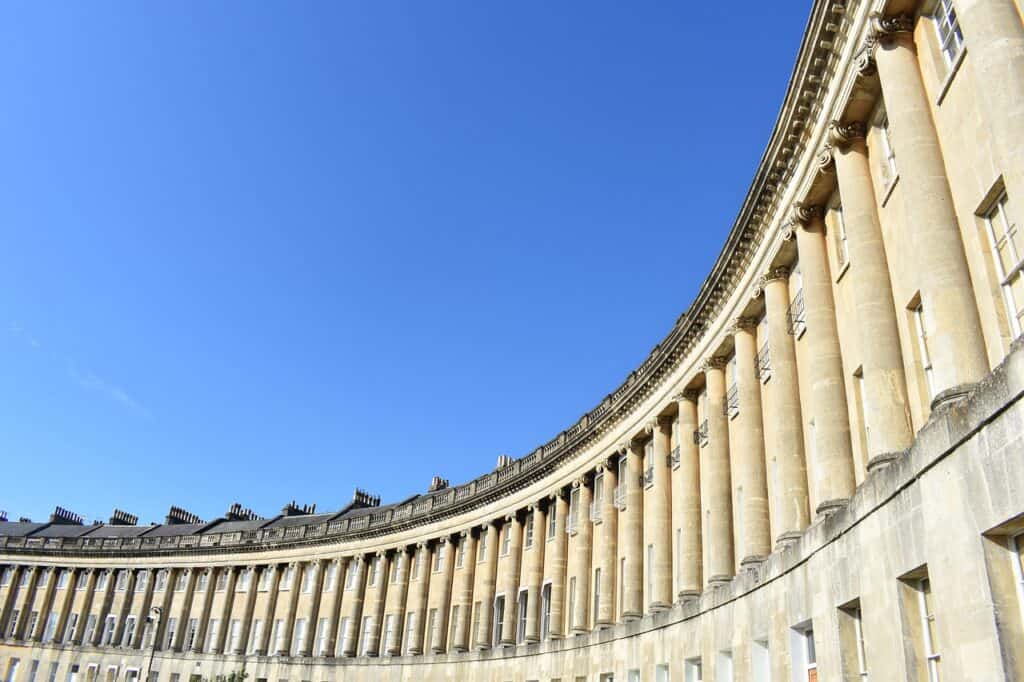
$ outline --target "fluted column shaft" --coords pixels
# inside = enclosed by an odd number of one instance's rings
[[[415,622],[408,646],[409,652],[413,654],[423,654],[423,642],[425,628],[427,624],[427,606],[429,593],[430,573],[432,564],[431,549],[427,543],[421,543],[416,546],[413,560],[419,567],[415,581],[410,578],[410,583],[407,612],[413,615]]]
[[[772,270],[762,281],[765,299],[767,331],[771,371],[771,377],[766,386],[766,407],[763,413],[763,422],[771,421],[772,438],[767,445],[767,456],[773,483],[773,509],[776,546],[780,546],[795,541],[810,524],[809,503],[809,489],[802,428],[803,419],[799,391],[794,338],[788,332],[789,287],[788,283],[789,271],[785,267]]]
[[[563,627],[564,619],[564,591],[566,583],[568,544],[568,537],[566,531],[566,524],[568,513],[568,503],[563,493],[559,492],[549,498],[548,514],[555,514],[556,521],[554,538],[552,539],[545,557],[545,575],[551,580],[549,629],[552,639],[561,638],[567,634]]]
[[[992,130],[994,141],[991,147],[997,158],[1009,199],[1007,207],[1011,221],[1019,226],[1024,224],[1024,130],[1020,122],[1024,120],[1024,29],[1019,8],[1015,6],[1014,0],[956,0],[955,7],[969,53],[968,62],[972,69],[976,86],[973,92],[978,99],[984,118]]]
[[[344,584],[350,558],[342,557],[334,560],[335,574],[333,589],[327,598],[324,610],[328,618],[328,629],[326,645],[324,656],[333,657],[342,654],[336,648],[341,609],[343,602]]]
[[[756,320],[740,319],[733,328],[736,365],[739,412],[732,422],[736,430],[735,437],[736,450],[732,455],[733,501],[737,522],[737,542],[736,555],[741,565],[762,560],[771,552],[771,544],[765,457],[761,389],[756,370],[757,348],[755,334]]]
[[[615,621],[615,602],[616,568],[618,553],[618,512],[614,502],[614,492],[617,484],[616,468],[605,463],[598,467],[598,471],[602,472],[602,495],[600,532],[603,544],[603,551],[597,559],[601,572],[600,585],[595,586],[599,591],[598,609],[594,616],[596,625],[601,626],[612,625]]]
[[[463,564],[457,575],[454,588],[454,599],[459,608],[459,616],[455,626],[453,647],[455,651],[460,652],[468,651],[471,646],[470,637],[470,624],[472,619],[473,599],[477,551],[477,541],[472,531],[465,531],[461,534],[459,551],[463,554]]]
[[[651,527],[649,532],[645,533],[649,544],[653,546],[652,558],[654,564],[648,568],[652,574],[651,586],[653,591],[649,597],[649,608],[652,612],[669,608],[673,604],[672,585],[672,546],[671,507],[672,501],[670,456],[671,446],[672,418],[663,417],[656,420],[650,425],[653,443],[652,452],[653,461],[645,464],[653,471],[653,486],[648,498],[651,506],[648,516]]]
[[[261,640],[258,644],[257,650],[257,654],[261,656],[267,655],[270,649],[276,606],[278,599],[282,570],[280,566],[274,565],[270,565],[263,570],[271,572],[271,581],[267,595],[264,613],[264,625],[261,633]]]
[[[514,645],[516,641],[517,610],[519,585],[519,577],[521,570],[522,548],[522,523],[517,515],[506,516],[506,523],[509,534],[509,553],[505,560],[507,568],[503,589],[506,596],[506,607],[503,615],[502,634],[501,645]]]
[[[699,596],[703,588],[702,574],[701,487],[699,446],[693,436],[698,427],[696,396],[688,391],[677,396],[679,431],[679,467],[677,473],[677,487],[673,496],[673,504],[678,518],[679,538],[678,559],[680,563],[678,595],[681,600]]]
[[[572,573],[576,578],[576,589],[574,609],[570,616],[570,633],[584,632],[588,630],[588,618],[593,542],[593,525],[589,517],[589,510],[592,499],[592,495],[587,476],[578,480],[574,485],[578,487],[579,493],[578,523],[574,550],[570,559],[573,565]]]
[[[906,32],[882,38],[874,53],[889,120],[900,181],[899,189],[908,219],[905,226],[914,254],[914,280],[918,285],[924,310],[924,320],[933,368],[933,401],[936,405],[946,398],[960,395],[988,373],[988,364],[972,284],[937,133],[931,115],[929,100],[922,80],[912,35]]]
[[[525,640],[530,643],[540,641],[541,597],[542,584],[544,575],[544,563],[546,551],[546,540],[547,518],[543,504],[535,504],[527,511],[533,516],[533,546],[528,550],[526,567],[524,573],[525,583],[527,590],[527,610]]]
[[[642,481],[644,464],[643,459],[643,445],[635,440],[627,443],[626,507],[621,513],[625,541],[622,550],[624,561],[624,569],[622,579],[624,583],[622,617],[624,621],[642,617],[644,608],[643,602],[644,560],[643,533],[643,490]]]
[[[701,494],[703,516],[702,529],[706,567],[705,573],[707,584],[712,585],[730,581],[734,571],[734,544],[732,522],[731,483],[728,419],[724,412],[726,393],[724,371],[725,362],[716,358],[706,365],[705,372],[708,412],[705,416],[708,423],[708,441],[702,461],[701,476],[702,489]]]
[[[842,361],[825,239],[825,228],[820,207],[810,210],[802,229],[798,227],[796,232],[803,282],[807,330],[804,337],[810,359],[807,370],[811,395],[809,402],[814,442],[813,474],[818,514],[830,513],[847,500],[855,489],[852,446]]]
[[[872,182],[867,149],[861,127],[855,127],[848,144],[837,146],[834,156],[850,258],[851,285],[857,316],[864,389],[862,399],[867,443],[868,469],[872,466],[871,459],[893,455],[909,447],[913,439],[910,418],[906,382],[891,282]]]
[[[230,653],[237,655],[243,654],[247,652],[247,646],[249,641],[256,600],[258,593],[258,586],[261,575],[261,571],[266,569],[265,567],[261,569],[255,566],[243,570],[249,570],[248,587],[240,627],[240,634],[238,644]]]

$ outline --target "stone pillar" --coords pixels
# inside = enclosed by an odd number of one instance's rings
[[[734,573],[734,543],[732,523],[731,485],[728,419],[725,413],[726,390],[724,372],[726,360],[720,357],[712,357],[704,362],[702,368],[705,375],[707,398],[708,443],[702,460],[701,477],[701,497],[703,509],[702,534],[706,564],[705,576],[708,585],[713,586],[729,582]]]
[[[295,616],[298,599],[301,592],[301,586],[305,564],[297,562],[291,562],[288,567],[291,571],[291,582],[287,595],[283,597],[283,610],[281,614],[283,633],[280,644],[275,643],[276,650],[274,655],[281,656],[286,656],[290,655],[294,629]],[[282,602],[282,597],[278,596],[278,601]],[[273,626],[273,621],[268,625]]]
[[[328,618],[328,625],[327,644],[324,656],[333,657],[342,653],[336,650],[336,646],[346,573],[349,563],[349,557],[340,557],[333,560],[333,565],[335,569],[335,577],[333,590],[326,599],[325,612]]]
[[[63,643],[70,643],[65,641],[65,632],[69,616],[72,611],[74,602],[78,574],[81,569],[73,568],[66,568],[68,576],[68,580],[61,603],[59,615],[54,638],[54,642]],[[152,593],[152,582],[149,583],[147,593],[147,601]],[[139,648],[139,644],[133,644],[134,648]],[[141,618],[139,622],[144,622]],[[138,634],[136,638],[138,641]]]
[[[41,567],[37,566],[25,566],[21,568],[23,574],[27,573],[29,577],[27,584],[23,587],[19,585],[13,610],[17,610],[19,614],[13,634],[12,639],[17,640],[26,639],[31,633],[26,634],[29,612],[32,605]]]
[[[653,484],[649,499],[651,506],[649,521],[652,527],[645,534],[649,544],[653,545],[653,565],[647,569],[652,573],[651,583],[652,594],[648,595],[650,611],[654,612],[670,608],[674,600],[672,593],[672,540],[671,513],[672,505],[670,448],[672,428],[672,418],[662,416],[647,425],[652,437],[652,462],[644,463],[652,470]]]
[[[900,178],[900,192],[908,219],[906,227],[917,265],[914,274],[920,293],[933,368],[933,410],[949,401],[962,398],[989,371],[972,284],[940,146],[931,115],[930,104],[921,76],[912,34],[913,16],[875,18],[868,50],[860,56],[861,72],[870,73],[875,69],[869,57],[874,56],[885,101]],[[991,49],[1004,50],[1006,45],[997,45]]]
[[[145,637],[153,599],[155,579],[155,571],[151,569],[138,569],[135,584],[136,593],[138,589],[138,581],[145,574],[145,586],[141,598],[135,599],[134,612],[136,619],[136,628],[129,646],[135,649],[141,649],[145,644]],[[154,638],[156,623],[152,623]],[[60,623],[57,630],[60,631]]]
[[[623,591],[624,601],[621,614],[624,621],[641,618],[643,614],[644,551],[643,542],[643,444],[631,439],[625,445],[627,460],[627,480],[618,484],[625,485],[626,497],[626,508],[619,513],[624,537],[624,546],[620,549],[624,559]]]
[[[437,579],[438,588],[435,594],[432,584],[430,600],[437,610],[436,631],[432,634],[431,649],[432,653],[444,653],[446,649],[449,616],[451,609],[451,600],[455,558],[455,547],[449,537],[444,537],[439,540],[442,550],[441,572]]]
[[[410,579],[408,606],[407,610],[415,619],[415,627],[408,645],[408,649],[411,654],[422,654],[424,648],[423,643],[424,633],[427,621],[427,608],[429,592],[430,574],[432,564],[431,549],[428,543],[417,543],[414,553],[413,560],[419,567],[415,581]]]
[[[223,602],[219,615],[220,627],[215,641],[211,643],[212,648],[210,653],[219,654],[224,654],[227,638],[230,634],[231,620],[239,569],[238,567],[231,566],[220,568],[221,571],[226,572],[227,580]]]
[[[263,619],[264,623],[263,631],[261,633],[261,639],[256,652],[258,656],[266,656],[269,651],[273,632],[274,618],[279,591],[282,570],[279,565],[271,565],[263,569],[271,572],[271,582],[267,595]]]
[[[797,540],[810,523],[808,483],[802,427],[803,418],[800,399],[794,339],[789,333],[788,309],[790,304],[788,280],[790,274],[788,267],[776,267],[761,278],[758,286],[764,293],[771,378],[765,386],[766,406],[763,412],[763,421],[773,420],[773,439],[767,443],[767,458],[773,480],[773,504],[776,547],[783,547]]]
[[[601,574],[600,584],[594,587],[600,591],[597,612],[593,615],[596,626],[609,626],[615,624],[615,593],[618,550],[618,512],[614,501],[615,489],[617,481],[616,469],[609,458],[596,467],[601,474],[602,486],[601,522],[600,529],[604,551],[597,558]]]
[[[349,615],[351,625],[342,642],[343,656],[352,657],[356,655],[356,648],[360,635],[363,610],[363,604],[365,597],[367,570],[367,559],[364,555],[354,558],[356,572],[355,583],[350,595],[351,599],[345,600],[351,604],[346,610]]]
[[[589,611],[593,539],[593,525],[589,517],[589,511],[592,500],[592,493],[589,485],[591,477],[589,473],[574,481],[573,488],[579,490],[579,505],[577,523],[576,546],[570,558],[573,566],[572,575],[576,576],[576,589],[574,611],[569,614],[571,635],[589,631],[588,616]]]
[[[834,120],[830,126],[830,138],[835,147],[833,154],[849,248],[851,287],[857,316],[864,391],[862,398],[867,440],[868,469],[892,461],[898,453],[909,447],[913,440],[903,362],[891,282],[871,176],[865,137],[865,127],[862,123],[842,124]]]
[[[1024,29],[1019,8],[1012,0],[956,0],[955,7],[970,55],[967,61],[973,72],[976,94],[983,115],[993,134],[994,142],[991,147],[997,158],[1007,193],[1010,198],[1007,208],[1012,222],[1019,226],[1024,224],[1024,153],[1024,126],[1020,125],[1024,117]]]
[[[159,606],[159,616],[156,621],[154,629],[154,649],[167,650],[173,648],[165,645],[166,628],[171,614],[171,606],[174,593],[173,589],[178,573],[181,569],[174,568],[166,569],[167,578]],[[83,620],[81,616],[78,621],[80,627]],[[83,606],[83,613],[87,611],[87,608]],[[156,579],[156,571],[153,578]]]
[[[177,620],[178,626],[170,649],[176,652],[181,652],[185,651],[184,642],[188,629],[188,622],[190,617],[197,578],[198,569],[191,568],[183,569],[186,576],[186,586],[178,611]],[[96,632],[96,637],[101,636],[103,616],[98,617]],[[114,580],[110,579],[108,583],[108,587],[112,586]],[[168,589],[174,590],[174,584],[169,584]]]
[[[547,541],[547,517],[544,504],[533,504],[528,507],[527,513],[532,514],[533,522],[533,545],[527,553],[527,562],[524,574],[524,581],[527,591],[527,608],[525,641],[531,643],[540,641],[541,601],[541,597]]]
[[[366,613],[371,619],[371,627],[368,641],[365,650],[368,656],[377,656],[380,650],[385,602],[388,588],[389,564],[389,555],[381,550],[376,556],[378,565],[376,585],[367,585],[366,590],[373,588],[373,597],[365,604]]]
[[[312,588],[312,593],[309,598],[305,614],[307,625],[303,640],[299,646],[298,656],[312,656],[314,643],[318,627],[325,569],[327,564],[325,560],[318,561],[309,563],[306,570],[312,570],[314,577]]]
[[[261,571],[267,569],[251,566],[244,569],[249,571],[248,588],[245,599],[245,603],[240,624],[240,634],[238,646],[228,653],[236,655],[242,655],[247,653],[247,645],[249,641],[251,630]]]
[[[468,651],[471,645],[470,638],[470,623],[472,619],[473,599],[477,550],[476,538],[471,530],[461,532],[459,542],[459,551],[463,557],[463,564],[457,575],[453,588],[454,594],[454,602],[459,606],[459,617],[455,625],[453,648],[456,652],[463,652]]]
[[[483,566],[478,566],[478,570],[482,570],[481,593],[480,597],[481,607],[476,637],[476,647],[481,648],[489,648],[491,644],[493,628],[493,610],[496,592],[498,554],[500,535],[495,524],[491,521],[481,530],[487,534]]]
[[[673,502],[679,519],[680,545],[678,550],[679,570],[679,586],[678,596],[680,600],[698,598],[703,588],[702,575],[701,494],[700,461],[699,448],[694,435],[698,428],[696,393],[690,389],[675,396],[678,408],[679,455],[678,484],[673,496]]]
[[[12,565],[13,571],[10,584],[7,590],[2,610],[0,613],[0,640],[5,639],[9,628],[9,622],[17,603],[17,599],[21,590],[19,586],[20,584],[21,576],[27,567],[19,565]]]
[[[44,569],[48,574],[48,579],[44,591],[34,632],[30,633],[30,637],[32,641],[38,642],[42,641],[47,622],[52,606],[57,579],[58,568],[54,567]],[[121,621],[123,623],[123,615]]]
[[[208,576],[206,588],[202,598],[198,620],[196,636],[191,648],[195,652],[203,652],[206,648],[206,640],[208,624],[213,600],[216,589],[217,574],[220,569],[216,568],[208,568],[203,571]]]
[[[106,585],[99,606],[97,613],[96,627],[93,635],[92,646],[101,646],[105,620],[110,611],[113,601],[116,581],[115,576],[115,571],[112,569],[104,569],[107,576]]]
[[[522,524],[516,513],[505,517],[505,525],[509,534],[509,552],[504,562],[506,569],[504,573],[505,580],[502,588],[506,597],[506,605],[503,616],[501,646],[512,646],[516,644],[517,609],[518,602],[519,578],[521,569],[522,547]]]
[[[394,624],[390,639],[384,643],[382,653],[393,656],[401,655],[401,648],[403,625],[403,616],[405,612],[408,592],[409,568],[409,556],[403,547],[395,551],[392,560],[395,565],[396,581],[390,585],[386,601],[385,618],[389,615],[394,616]]]
[[[844,505],[854,492],[855,482],[849,415],[830,273],[826,249],[823,210],[820,206],[797,206],[793,214],[800,226],[795,230],[803,278],[803,290],[807,330],[804,338],[811,360],[807,369],[813,427],[814,447],[814,484],[818,503],[816,513],[820,515],[830,513]]]
[[[566,526],[568,515],[568,503],[566,491],[562,489],[549,497],[547,514],[555,514],[555,533],[545,557],[545,575],[551,584],[549,627],[549,634],[552,639],[559,639],[567,635],[564,625],[564,598],[568,565],[568,536],[566,532]]]
[[[127,618],[131,611],[135,595],[135,587],[138,577],[139,569],[121,569],[127,571],[128,576],[120,610],[117,616],[117,621],[112,643],[115,646],[123,646],[123,639]],[[136,631],[140,630],[140,624],[137,619],[136,626]],[[130,648],[131,643],[127,644]]]
[[[757,374],[757,346],[755,334],[757,321],[749,317],[735,320],[730,330],[734,338],[739,412],[731,423],[736,430],[735,437],[736,451],[732,455],[733,502],[736,519],[741,522],[736,529],[737,539],[736,557],[743,566],[759,563],[771,553],[771,545],[768,498],[765,458],[761,389]]]
[[[76,646],[87,645],[91,645],[91,642],[85,642],[84,637],[85,631],[95,595],[95,587],[100,569],[86,568],[87,579],[82,604],[81,612],[76,625],[75,631],[72,636],[72,643]]]

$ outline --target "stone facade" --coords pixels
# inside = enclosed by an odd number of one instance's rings
[[[360,490],[347,508],[326,514],[292,504],[271,520],[236,507],[210,523],[173,507],[165,524],[142,527],[124,511],[93,527],[59,507],[49,522],[0,521],[0,674],[6,682],[188,682],[243,671],[255,681],[595,681],[1024,680],[1024,349],[1016,345],[1024,315],[1022,197],[1024,193],[1024,21],[1017,0],[816,0],[779,119],[737,221],[697,298],[664,340],[615,392],[550,442],[465,485],[435,479],[428,493],[388,506]]]

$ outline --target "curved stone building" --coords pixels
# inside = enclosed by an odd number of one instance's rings
[[[290,503],[276,518],[263,519],[238,506],[211,522],[172,507],[164,524],[147,526],[118,510],[107,524],[89,525],[59,507],[48,522],[0,522],[0,675],[8,682],[190,682],[243,672],[254,682],[414,681],[569,682],[647,681],[991,681],[1024,679],[1024,403],[1024,353],[1016,344],[1024,315],[1024,27],[1019,0],[815,0],[782,110],[737,219],[699,294],[666,337],[617,389],[537,450],[459,486],[436,479],[427,492],[388,506],[360,490],[346,508],[326,514]]]

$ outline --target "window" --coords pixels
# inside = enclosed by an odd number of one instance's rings
[[[1009,196],[1003,191],[990,208],[983,216],[993,257],[994,267],[1002,291],[1011,336],[1015,338],[1021,335],[1024,324],[1024,278],[1021,273],[1024,268],[1024,246],[1018,240],[1018,226],[1011,221],[1007,208]]]
[[[528,548],[532,547],[534,534],[534,515],[531,511],[527,516],[525,522],[525,547]]]
[[[428,649],[432,647],[435,640],[436,640],[437,618],[437,609],[435,608],[429,610],[428,614],[427,631],[426,635],[427,640],[424,644],[424,649]]]
[[[927,333],[928,326],[924,308],[919,300],[911,309],[914,329],[918,343],[919,362],[924,376],[929,398],[934,397],[934,382],[932,361],[929,349],[929,339]]]
[[[556,506],[553,502],[548,509],[547,526],[547,539],[552,539],[556,536],[557,526],[557,521]]]
[[[441,571],[444,555],[448,545],[442,543],[438,545],[437,550],[434,554],[433,572],[437,573]]]
[[[238,651],[241,645],[241,623],[239,619],[232,619],[229,624],[227,653],[233,653]]]
[[[794,262],[791,277],[791,282],[795,291],[788,310],[788,322],[789,326],[788,330],[789,334],[798,338],[802,337],[805,332],[807,327],[806,318],[806,312],[803,289],[802,271],[799,261]]]
[[[207,588],[209,580],[209,570],[203,570],[199,575],[198,581],[196,586],[195,591],[200,592],[205,592]]]
[[[294,576],[295,571],[294,566],[289,565],[284,570],[279,587],[279,590],[290,590]]]
[[[816,658],[816,652],[813,628],[808,625],[802,625],[791,629],[791,639],[794,679],[809,682],[817,682],[818,678]]]
[[[574,487],[570,494],[569,512],[566,527],[566,532],[571,535],[577,532],[579,516],[580,487]]]
[[[203,650],[209,652],[214,650],[218,642],[219,626],[219,619],[212,618],[208,621],[207,630],[207,635]]]
[[[854,650],[852,655],[844,656],[844,672],[847,676],[846,679],[858,679],[864,682],[868,679],[868,674],[866,660],[866,653],[863,634],[861,609],[858,601],[840,609],[840,640],[842,645],[850,645]]]
[[[449,642],[454,645],[460,610],[459,605],[454,605],[451,610],[449,624]]]
[[[275,569],[271,567],[266,567],[261,571],[258,587],[258,591],[264,592],[269,590],[274,572]]]
[[[576,627],[575,616],[576,586],[576,578],[574,576],[570,578],[569,585],[569,590],[567,612],[567,619],[570,631]]]
[[[116,580],[115,587],[116,591],[121,592],[126,591],[127,584],[128,574],[126,570],[119,570],[116,574]]]
[[[251,567],[241,570],[236,586],[236,592],[248,592],[250,588],[253,574],[255,569]]]
[[[456,564],[457,568],[462,568],[464,564],[464,559],[466,551],[466,545],[468,541],[468,536],[461,539],[458,545],[458,548],[456,560]]]
[[[356,574],[356,563],[354,560],[348,567],[347,573],[346,575],[345,590],[351,590],[354,586]]]
[[[511,524],[515,521],[510,521],[502,528],[501,537],[501,556],[507,556],[510,552],[511,530]]]
[[[840,271],[849,264],[849,253],[848,236],[845,222],[845,218],[842,205],[840,203],[834,207],[833,212],[835,219],[835,242],[837,264]]]
[[[216,591],[221,592],[226,590],[229,579],[229,569],[222,569],[218,574],[216,584]]]
[[[186,587],[188,575],[184,570],[177,575],[174,591],[179,592],[184,591]]]
[[[272,653],[287,651],[286,633],[283,619],[276,619],[273,623],[272,638],[274,645]]]
[[[655,668],[655,682],[670,682],[670,673],[669,664],[658,664]]]
[[[168,578],[168,574],[167,570],[161,570],[157,572],[154,590],[158,592],[163,592],[166,588]],[[83,578],[86,577],[82,574],[79,581],[81,583]]]
[[[109,575],[109,571],[104,570],[99,573],[96,584],[95,588],[97,591],[104,590],[108,583]],[[27,584],[27,574],[23,576]]]
[[[596,621],[598,616],[601,594],[600,595],[601,581],[601,568],[595,568],[594,573],[593,590],[593,605],[592,616],[596,624]]]
[[[503,623],[505,604],[505,597],[502,595],[495,598],[493,613],[493,631],[492,646],[497,647],[501,642],[503,635]]]
[[[325,575],[323,590],[325,592],[332,592],[335,588],[337,578],[338,564],[333,562],[328,565]]]
[[[1014,578],[1016,583],[1018,600],[1022,613],[1022,620],[1024,620],[1024,532],[1010,538],[1010,546],[1012,557]]]
[[[625,557],[621,557],[618,575],[619,585],[619,608],[620,614],[624,612],[625,600],[625,573],[626,561]]]
[[[926,577],[919,580],[916,585],[923,637],[923,643],[929,682],[939,682],[939,665],[940,657],[935,627],[935,619],[931,595],[930,579]]]
[[[30,663],[29,673],[27,682],[35,682],[40,662],[38,659],[33,659]]]
[[[646,594],[648,602],[653,601],[653,561],[654,557],[653,552],[653,544],[649,544],[647,547],[646,561],[645,565],[646,575]]]
[[[84,629],[82,641],[85,644],[92,644],[96,628],[97,618],[96,614],[89,614],[86,619],[85,629]]]
[[[47,678],[47,682],[56,682],[58,670],[59,662],[52,662],[50,666],[49,671]]]
[[[751,645],[750,653],[751,655],[751,662],[752,682],[770,682],[771,677],[769,648],[767,640],[754,640]]]
[[[895,157],[894,149],[892,142],[891,127],[887,115],[883,114],[879,122],[880,136],[880,142],[884,159],[881,169],[882,177],[886,192],[895,182],[898,174]]]
[[[372,630],[372,618],[369,616],[364,616],[363,621],[361,640],[361,647],[360,654],[366,656],[370,650],[370,638]]]
[[[938,0],[933,14],[940,48],[947,65],[952,65],[962,50],[964,41],[952,0]]]
[[[137,573],[135,585],[135,592],[144,592],[148,584],[150,574],[148,570],[141,570]]]
[[[7,638],[13,638],[17,628],[20,612],[18,609],[13,609],[10,618],[8,627]]]
[[[398,582],[398,575],[399,563],[401,555],[396,553],[392,559],[390,565],[390,583],[394,584]]]
[[[733,662],[731,650],[719,651],[716,658],[715,675],[715,682],[733,682]]]
[[[262,639],[263,621],[260,619],[255,619],[252,624],[249,647],[249,652],[252,654],[256,653],[260,648]]]
[[[116,623],[117,619],[115,615],[108,615],[105,620],[101,640],[101,644],[104,646],[108,646],[112,644],[116,627]]]
[[[291,646],[291,651],[292,655],[299,655],[302,651],[306,633],[307,620],[304,618],[297,618],[294,623],[293,632],[293,636]]]
[[[684,670],[685,682],[703,682],[702,669],[702,662],[700,658],[692,658],[694,659],[689,659],[684,662]]]
[[[0,573],[0,586],[6,586],[10,584],[12,578],[13,572],[13,568],[8,566],[3,569]]]
[[[736,355],[734,353],[729,359],[726,370],[726,378],[728,385],[726,400],[726,414],[731,419],[738,416],[740,407],[739,401],[738,384],[738,374],[737,370],[738,362]]]
[[[40,574],[38,579],[37,588],[46,587],[48,583],[51,569],[45,568],[40,571]]]
[[[415,612],[407,613],[406,620],[406,625],[405,644],[404,653],[407,655],[411,653],[411,647],[413,636],[415,629],[416,616]]]
[[[9,659],[6,675],[6,682],[15,682],[20,661],[20,659],[13,657]]]
[[[481,617],[482,601],[476,601],[473,606],[472,619],[471,623],[476,625],[476,638],[475,642],[479,643],[484,641],[484,638],[481,632],[482,628]]]
[[[121,642],[121,647],[131,647],[135,631],[137,616],[131,615],[126,617],[125,621],[124,630]]]
[[[183,644],[183,650],[189,650],[193,649],[198,629],[198,618],[190,618],[188,621],[185,637]]]
[[[621,456],[617,461],[618,473],[617,484],[614,491],[614,503],[617,509],[622,510],[626,509],[626,499],[628,468],[628,456]]]
[[[485,528],[481,531],[478,548],[478,562],[482,562],[485,558],[488,539],[488,529]]]
[[[527,616],[528,594],[526,590],[521,590],[518,595],[517,608],[517,623],[516,642],[522,644],[525,640]]]
[[[345,653],[345,649],[344,649],[346,641],[349,637],[351,625],[351,621],[350,617],[343,617],[338,632],[337,652],[338,651]]]
[[[627,682],[640,682],[640,669],[632,669],[627,672]]]
[[[387,648],[392,639],[394,627],[394,614],[388,614],[385,616],[383,640],[379,649],[381,653],[386,653]]]
[[[770,380],[772,373],[771,355],[768,332],[767,316],[763,315],[758,323],[758,337],[763,340],[758,350],[757,361],[757,371],[758,377],[762,384],[766,383]]]
[[[69,643],[73,638],[79,617],[77,613],[73,613],[69,615],[64,634],[63,633],[62,642]]]
[[[166,637],[164,645],[164,649],[170,649],[174,646],[177,627],[177,618],[171,616],[168,620],[166,628]],[[89,623],[87,619],[87,631],[89,627]],[[89,619],[94,618],[90,614]]]
[[[83,590],[87,587],[88,581],[88,573],[84,571],[77,576],[75,590]]]
[[[541,598],[541,631],[540,635],[542,640],[548,639],[550,632],[551,606],[551,594],[552,588],[551,583],[547,583],[542,587]]]
[[[59,614],[51,611],[48,615],[42,636],[42,642],[49,642],[53,640],[56,632],[56,628]]]
[[[590,516],[590,520],[596,522],[600,522],[602,517],[604,477],[604,472],[602,471],[595,474],[593,482],[593,498],[591,503]]]
[[[302,572],[301,589],[302,593],[307,594],[312,592],[315,575],[315,567],[312,565],[307,565]]]
[[[68,583],[69,571],[67,570],[61,570],[58,575],[56,589],[65,589]]]

